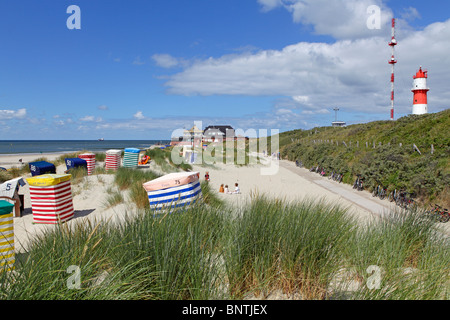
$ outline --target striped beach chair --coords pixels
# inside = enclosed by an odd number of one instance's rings
[[[116,170],[120,167],[121,155],[122,151],[120,150],[111,149],[111,150],[106,151],[105,168],[107,170]]]
[[[87,171],[87,162],[85,159],[77,158],[65,158],[65,162],[67,170],[68,170],[81,167],[85,168]]]
[[[14,269],[15,258],[14,235],[14,228],[13,215],[12,211],[15,205],[4,200],[0,200],[0,272],[6,271],[10,271]]]
[[[123,150],[125,151],[124,152],[123,167],[130,168],[137,168],[138,166],[139,158],[139,154],[141,150],[136,148],[127,148]]]
[[[91,175],[95,169],[95,165],[96,163],[95,158],[95,154],[93,153],[85,153],[79,155],[78,158],[84,159],[87,163],[87,167],[88,175]]]
[[[151,209],[156,212],[170,212],[174,209],[182,207],[187,208],[201,199],[202,194],[199,177],[199,172],[185,172],[181,173],[172,173],[142,184],[148,195],[149,203]]]
[[[73,218],[74,212],[71,187],[70,174],[64,174],[60,175],[54,174],[49,174],[26,179],[29,185],[33,219],[33,223],[44,224],[56,224],[67,221]]]

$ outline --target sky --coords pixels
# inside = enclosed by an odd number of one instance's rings
[[[0,140],[127,139],[168,139],[181,130],[199,124],[204,128],[210,125],[230,125],[247,133],[277,130],[281,132],[330,125],[336,116],[334,108],[339,108],[336,119],[351,124],[390,119],[390,60],[391,19],[396,18],[396,35],[395,120],[412,112],[412,77],[421,66],[428,71],[428,110],[434,113],[450,107],[450,1],[382,0],[65,0],[0,0]]]

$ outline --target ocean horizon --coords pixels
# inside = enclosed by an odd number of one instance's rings
[[[103,152],[110,149],[120,149],[131,148],[146,149],[155,144],[166,144],[170,143],[170,140],[105,140],[101,141],[97,140],[0,140],[0,154],[6,155],[9,154],[13,155],[18,154],[30,154],[53,153],[75,152],[78,151],[85,150],[93,152]]]

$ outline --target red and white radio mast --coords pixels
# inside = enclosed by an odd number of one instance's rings
[[[397,44],[397,42],[395,38],[395,19],[392,19],[392,38],[390,43],[389,44],[392,50],[392,54],[391,58],[388,63],[391,64],[392,68],[391,79],[391,106],[390,119],[394,121],[394,67],[397,62],[395,59],[395,47]]]

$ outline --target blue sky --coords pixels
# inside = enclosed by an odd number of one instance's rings
[[[317,0],[113,0],[72,0],[0,1],[0,140],[23,139],[168,139],[175,130],[190,127],[194,121],[202,121],[203,127],[214,124],[229,124],[242,130],[277,129],[281,131],[327,125],[334,120],[333,107],[340,107],[338,118],[350,124],[389,119],[390,101],[390,66],[386,63],[390,56],[390,19],[395,16],[397,23],[396,107],[395,118],[410,114],[412,102],[412,76],[420,65],[429,70],[429,111],[436,112],[449,108],[450,100],[448,90],[450,63],[450,5],[447,1]],[[68,30],[66,22],[71,15],[65,11],[71,4],[81,8],[81,29]],[[371,4],[381,8],[380,28],[368,29],[366,22],[369,17],[367,9]]]

